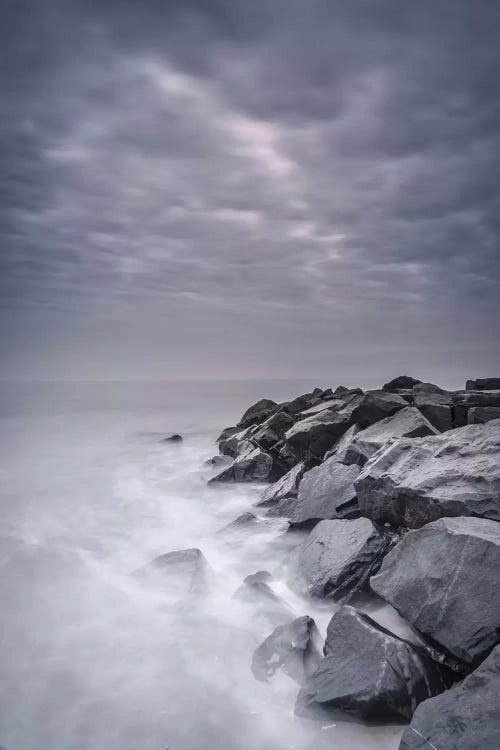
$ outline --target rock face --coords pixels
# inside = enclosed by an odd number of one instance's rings
[[[387,383],[383,385],[382,390],[387,392],[410,389],[422,382],[412,377],[403,375],[404,376],[399,376]]]
[[[352,404],[338,411],[324,410],[305,419],[298,421],[285,435],[285,455],[291,455],[298,461],[313,457],[317,459],[322,459],[327,450],[331,449],[338,440],[353,423]]]
[[[280,669],[300,684],[316,670],[322,658],[320,645],[321,637],[312,617],[303,616],[275,629],[254,652],[251,666],[253,674],[258,680],[267,681]]]
[[[452,429],[453,405],[451,395],[434,384],[426,383],[417,384],[413,389],[413,403],[435,428],[440,432],[446,431]]]
[[[305,461],[295,465],[295,466],[276,482],[266,488],[260,500],[256,505],[258,507],[268,507],[276,505],[283,499],[297,497],[298,487],[306,469]]]
[[[323,520],[315,527],[302,545],[291,554],[287,579],[289,586],[302,594],[323,597],[330,596],[338,600],[362,585],[380,566],[383,556],[391,546],[391,540],[367,519],[360,518],[353,520]]]
[[[347,430],[335,444],[333,448],[325,454],[324,459],[325,460],[333,456],[335,456],[338,461],[345,462],[347,452],[356,436],[360,432],[360,428],[358,425],[354,424]]]
[[[301,715],[313,715],[320,710],[341,710],[368,720],[409,720],[419,703],[442,692],[449,683],[446,672],[439,665],[404,641],[391,634],[366,615],[349,606],[343,606],[333,616],[330,622],[325,647],[325,657],[299,693],[295,713]]]
[[[500,407],[473,407],[468,410],[467,420],[469,424],[482,424],[496,419],[500,419]]]
[[[500,640],[500,595],[498,584],[500,577],[500,524],[490,520],[466,517],[462,518],[443,518],[415,531],[409,532],[384,560],[379,574],[371,578],[371,588],[391,604],[420,632],[468,664],[477,664]]]
[[[259,448],[255,448],[250,445],[248,450],[234,460],[232,464],[216,476],[209,480],[209,483],[224,482],[259,482],[274,481],[284,474],[284,469],[276,463],[275,459],[269,454]]]
[[[407,406],[394,414],[357,433],[351,440],[350,445],[346,446],[343,458],[345,463],[363,466],[371,456],[392,438],[401,437],[419,437],[438,434],[438,430],[415,408]]]
[[[357,424],[364,428],[369,426],[380,420],[390,416],[408,405],[406,400],[399,395],[381,391],[373,390],[366,393],[361,399],[354,409],[352,416],[352,422]]]
[[[190,549],[178,550],[167,553],[158,557],[137,571],[136,575],[142,580],[157,587],[161,587],[168,593],[173,595],[200,594],[206,591],[209,568],[206,560],[201,551],[195,547]]]
[[[355,466],[348,466],[339,462],[334,456],[317,467],[305,473],[298,489],[298,498],[290,518],[290,522],[295,525],[316,522],[322,520],[338,518],[351,518],[359,516],[354,483],[359,474],[359,468]]]
[[[466,384],[466,390],[500,390],[500,378],[482,378],[484,379],[468,380]]]
[[[257,428],[252,435],[252,439],[265,450],[269,450],[273,445],[283,438],[285,433],[294,423],[292,417],[282,410],[273,414],[269,417],[261,424]]]
[[[500,520],[500,421],[496,420],[482,425],[471,425],[436,436],[410,439],[402,438],[393,441],[376,453],[363,469],[355,484],[361,514],[377,522],[416,528],[444,516],[477,516]]]
[[[400,745],[400,750],[432,750],[432,748],[460,750],[486,750],[490,748],[500,748],[500,647],[497,647],[475,672],[468,676],[462,683],[434,698],[426,701],[417,708],[410,725],[403,735]]]
[[[269,417],[272,413],[278,409],[278,404],[272,400],[268,399],[261,399],[246,410],[238,424],[240,428],[248,427],[254,424],[259,424]]]

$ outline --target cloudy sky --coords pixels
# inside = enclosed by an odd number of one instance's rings
[[[60,379],[215,377],[356,377],[356,373],[389,377],[404,372],[458,386],[466,376],[500,375],[500,95],[500,3],[489,0],[119,0],[0,0],[1,98],[0,223],[1,378]]]

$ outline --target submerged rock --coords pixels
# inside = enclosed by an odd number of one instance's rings
[[[355,434],[344,450],[343,461],[348,464],[355,464],[362,466],[384,445],[392,438],[403,437],[419,437],[438,434],[438,430],[414,407],[407,406],[394,414]]]
[[[417,708],[410,725],[404,732],[399,748],[403,750],[431,750],[435,748],[442,750],[488,750],[500,747],[500,647],[497,647],[479,667],[460,684],[436,697],[426,701]]]
[[[161,440],[162,443],[170,442],[173,443],[178,443],[183,441],[183,437],[179,434],[172,434],[172,435],[168,437]]]
[[[136,572],[136,576],[148,583],[163,589],[169,594],[178,595],[205,593],[208,581],[209,567],[205,557],[199,549],[195,548],[172,551],[155,558]]]
[[[376,528],[368,519],[361,518],[353,520],[323,520],[315,527],[305,541],[290,555],[287,581],[290,587],[302,594],[323,597],[329,596],[338,599],[365,585],[370,575],[379,569],[384,555],[392,545],[392,541],[387,535]]]
[[[290,522],[295,525],[316,522],[322,520],[338,518],[350,518],[360,516],[353,483],[359,474],[359,468],[355,466],[348,466],[339,462],[334,456],[317,467],[305,473],[298,489],[298,498],[290,518]]]
[[[257,573],[246,577],[243,582],[234,593],[233,598],[240,600],[252,606],[252,612],[264,617],[274,623],[283,623],[289,621],[293,613],[284,600],[273,591],[269,584],[273,577],[265,571],[260,571]]]
[[[308,616],[303,616],[276,628],[255,651],[253,655],[251,669],[257,680],[267,681],[280,669],[301,685],[304,679],[315,671],[321,660],[321,637],[313,619]]]
[[[467,663],[476,665],[500,639],[500,591],[498,585],[500,578],[500,524],[486,519],[462,517],[458,518],[443,518],[405,535],[399,543],[384,559],[380,572],[371,579],[371,588],[388,602],[421,633]]]
[[[284,474],[285,469],[268,453],[256,447],[250,445],[247,450],[240,455],[236,457],[233,463],[216,476],[209,480],[209,483],[228,482],[264,482],[274,481]]]
[[[219,534],[223,534],[246,529],[253,528],[261,523],[254,514],[250,512],[245,512],[215,533]]]
[[[363,469],[355,484],[361,514],[380,523],[416,528],[444,516],[477,516],[500,520],[500,421],[496,420],[482,425],[470,425],[435,436],[409,439],[405,438],[396,439],[376,453]]]
[[[402,375],[395,378],[387,383],[383,385],[382,390],[391,392],[392,391],[411,389],[415,386],[421,383],[421,381],[409,376]]]
[[[367,720],[377,721],[392,720],[409,720],[418,704],[442,692],[450,683],[447,671],[408,643],[392,634],[366,615],[349,606],[342,606],[333,616],[328,627],[324,658],[299,694],[295,709],[296,714],[306,716],[324,715],[325,711],[340,710]]]

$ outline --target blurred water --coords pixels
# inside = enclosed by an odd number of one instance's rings
[[[206,485],[213,470],[203,463],[215,452],[214,438],[223,427],[235,423],[249,404],[263,396],[281,400],[329,383],[290,381],[234,381],[214,383],[79,383],[2,385],[0,407],[0,479],[1,483],[0,594],[2,621],[0,644],[0,744],[8,750],[147,750],[248,750],[324,748],[374,750],[397,748],[402,727],[370,727],[339,721],[328,727],[292,716],[298,686],[282,674],[268,684],[255,681],[250,670],[251,652],[274,627],[267,617],[232,596],[245,575],[265,568],[277,576],[273,585],[296,615],[312,614],[323,632],[333,609],[313,606],[293,595],[280,578],[280,568],[291,546],[301,539],[285,534],[281,520],[266,521],[254,534],[243,530],[230,537],[214,533],[259,499],[260,487]],[[145,585],[133,571],[166,551],[199,546],[211,567],[209,595],[185,603],[174,601],[168,592]],[[183,444],[161,444],[159,439],[176,431],[185,436]]]

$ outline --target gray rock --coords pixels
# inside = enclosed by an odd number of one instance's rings
[[[500,575],[500,524],[486,519],[462,517],[458,518],[443,518],[405,535],[400,542],[385,558],[379,574],[371,578],[371,588],[388,602],[421,633],[468,664],[476,664],[487,655],[500,638],[500,592],[498,586]]]
[[[468,380],[466,384],[466,390],[500,390],[500,378],[481,378],[483,379]]]
[[[276,482],[267,487],[260,500],[256,503],[256,507],[269,507],[277,504],[282,500],[286,498],[293,498],[297,496],[298,486],[306,470],[306,462],[300,462],[293,467],[282,477]]]
[[[206,461],[205,464],[210,466],[217,467],[228,466],[232,461],[231,457],[226,455],[216,455]]]
[[[496,420],[482,425],[470,425],[435,436],[419,438],[400,438],[390,442],[373,456],[363,469],[355,483],[361,514],[377,522],[406,527],[416,528],[444,516],[463,516],[472,515],[500,520],[500,421]]]
[[[255,424],[259,424],[266,420],[267,418],[279,408],[278,404],[272,400],[264,398],[258,401],[246,410],[238,424],[240,428],[248,427]]]
[[[162,443],[179,443],[183,441],[182,435],[178,434],[172,434],[172,435],[168,437],[161,440]]]
[[[442,692],[450,684],[447,671],[407,642],[395,636],[364,614],[349,606],[342,606],[333,616],[329,624],[324,658],[315,673],[309,678],[298,696],[295,713],[299,715],[312,716],[329,711],[340,710],[364,719],[380,722],[386,720],[409,720],[419,703]]]
[[[467,420],[468,424],[483,424],[489,421],[500,419],[500,407],[473,407],[468,410]]]
[[[264,617],[274,623],[280,623],[288,622],[293,615],[292,611],[284,601],[271,588],[269,584],[270,579],[265,579],[261,576],[265,571],[259,573],[247,576],[232,597],[252,606],[252,612]]]
[[[339,462],[334,456],[317,467],[305,473],[298,489],[298,498],[289,521],[294,525],[301,525],[327,519],[342,518],[352,518],[360,515],[353,483],[359,474],[359,466],[348,466]]]
[[[274,481],[284,474],[284,470],[269,453],[250,445],[248,450],[234,460],[232,464],[216,476],[209,480],[209,483],[228,482],[265,482]]]
[[[252,512],[245,512],[232,521],[221,529],[216,532],[217,534],[221,534],[232,533],[230,532],[253,528],[261,523],[258,519]]]
[[[195,547],[190,549],[178,550],[164,554],[156,558],[135,572],[136,577],[149,584],[162,589],[174,596],[206,593],[209,574],[209,566],[201,551]]]
[[[383,556],[391,546],[391,539],[380,531],[367,519],[360,518],[353,520],[323,520],[315,527],[305,541],[290,555],[287,580],[290,587],[302,594],[323,597],[330,596],[336,599],[340,599],[366,583],[370,575],[377,571],[380,566]]]
[[[290,401],[280,404],[280,410],[283,411],[293,417],[297,416],[301,412],[321,402],[321,392],[316,388],[313,392],[299,396]]]
[[[383,385],[382,390],[391,392],[392,391],[411,389],[415,386],[422,382],[410,376],[401,375]]]
[[[225,441],[237,433],[241,432],[241,428],[236,426],[231,426],[233,427],[228,427],[223,430],[218,437],[216,441],[218,443]]]
[[[219,443],[219,452],[224,455],[234,458],[248,450],[249,445],[253,445],[249,440],[256,428],[255,427],[251,427],[239,431],[223,439]]]
[[[297,497],[295,496],[281,498],[280,501],[268,508],[265,514],[267,517],[276,518],[284,518],[289,519],[293,513],[297,502]]]
[[[253,655],[251,669],[257,680],[267,681],[280,669],[294,680],[300,684],[315,671],[321,660],[321,637],[313,619],[308,616],[303,616],[276,628],[255,651]]]
[[[433,384],[427,383],[420,383],[413,388],[413,400],[414,404],[420,411],[439,432],[443,432],[452,428],[453,402],[450,393]]]
[[[335,456],[338,461],[345,462],[348,451],[354,439],[361,429],[358,425],[354,424],[345,432],[335,444],[333,448],[325,454],[324,458],[325,462],[329,457]]]
[[[286,432],[294,423],[292,417],[282,410],[273,414],[269,417],[261,424],[257,428],[252,434],[252,440],[265,450],[269,450],[274,445],[281,440]]]
[[[345,446],[343,459],[346,464],[355,464],[362,466],[384,445],[392,438],[401,437],[419,437],[438,434],[438,430],[414,407],[407,406],[394,414],[357,433],[352,439],[349,446]]]
[[[373,390],[366,393],[356,405],[352,415],[353,416],[352,423],[356,423],[363,428],[367,427],[382,419],[388,417],[407,406],[407,401],[399,395],[379,390]]]
[[[398,750],[430,750],[437,748],[441,750],[492,750],[500,747],[500,647],[497,647],[479,667],[460,684],[436,697],[423,702],[417,709],[408,728],[404,733]]]

